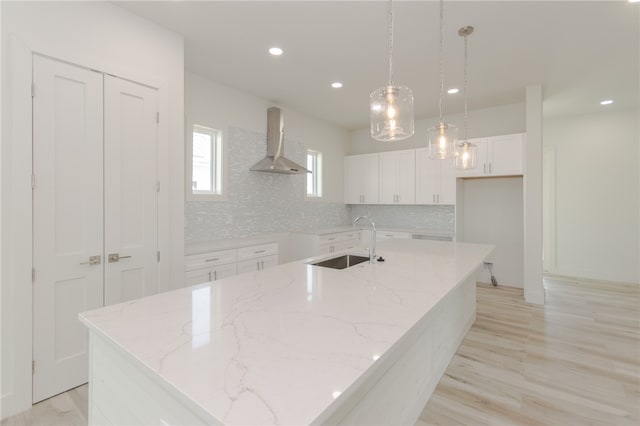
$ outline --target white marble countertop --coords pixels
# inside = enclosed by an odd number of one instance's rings
[[[235,424],[302,424],[321,423],[373,373],[388,364],[391,350],[426,314],[447,293],[471,274],[493,250],[492,246],[462,243],[399,239],[380,242],[378,251],[387,261],[373,264],[365,263],[340,271],[307,264],[308,259],[192,287],[177,290],[81,314],[80,319],[90,329],[123,350],[136,364],[149,371],[164,387],[169,386],[180,398],[186,398],[214,423]]]

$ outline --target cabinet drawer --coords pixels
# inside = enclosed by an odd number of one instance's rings
[[[236,262],[236,250],[226,250],[222,251],[219,251],[185,256],[185,268],[187,271],[220,265]]]
[[[412,234],[406,232],[390,231],[378,231],[377,234],[377,240],[380,240],[392,238],[411,238]]]
[[[342,234],[342,239],[343,241],[358,240],[359,242],[360,238],[360,231],[353,231],[351,232],[346,232]]]
[[[237,250],[238,254],[238,261],[241,261],[253,259],[260,257],[269,256],[278,254],[278,245],[275,243],[270,243],[261,245],[242,248]]]
[[[335,234],[331,234],[321,235],[319,238],[319,244],[322,245],[327,244],[331,244],[336,242],[342,240],[342,234],[340,233],[333,233]]]

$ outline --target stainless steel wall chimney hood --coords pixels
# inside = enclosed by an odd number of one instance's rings
[[[270,107],[267,112],[267,156],[249,169],[252,171],[285,174],[298,174],[311,173],[308,169],[284,157],[284,138],[283,115],[281,109],[276,107]]]

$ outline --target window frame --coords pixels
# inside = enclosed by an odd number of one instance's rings
[[[305,164],[308,169],[312,171],[312,173],[306,173],[305,192],[305,197],[310,200],[317,200],[323,198],[323,175],[322,170],[323,166],[322,155],[321,151],[310,149],[306,149]],[[311,180],[312,193],[308,193],[310,178]],[[311,168],[309,165],[309,155],[313,158]]]
[[[189,201],[226,201],[228,189],[227,186],[227,145],[224,131],[214,126],[192,122],[189,122],[186,128],[186,133],[185,138],[186,142],[185,169],[185,198]],[[210,134],[212,138],[212,168],[209,173],[216,179],[212,179],[212,184],[219,187],[219,192],[204,192],[194,191],[192,187],[193,183],[193,151],[194,133]],[[222,170],[217,170],[215,166],[219,166]]]

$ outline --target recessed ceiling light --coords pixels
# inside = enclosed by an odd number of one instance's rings
[[[279,56],[283,54],[283,50],[280,48],[276,47],[272,47],[269,49],[269,53],[274,56]]]
[[[602,105],[609,105],[613,103],[613,100],[604,100],[599,103]]]
[[[448,94],[455,94],[459,92],[459,89],[457,88],[452,88],[447,91]]]
[[[334,88],[341,88],[343,87],[343,83],[337,81],[332,83],[331,82],[331,87]]]

